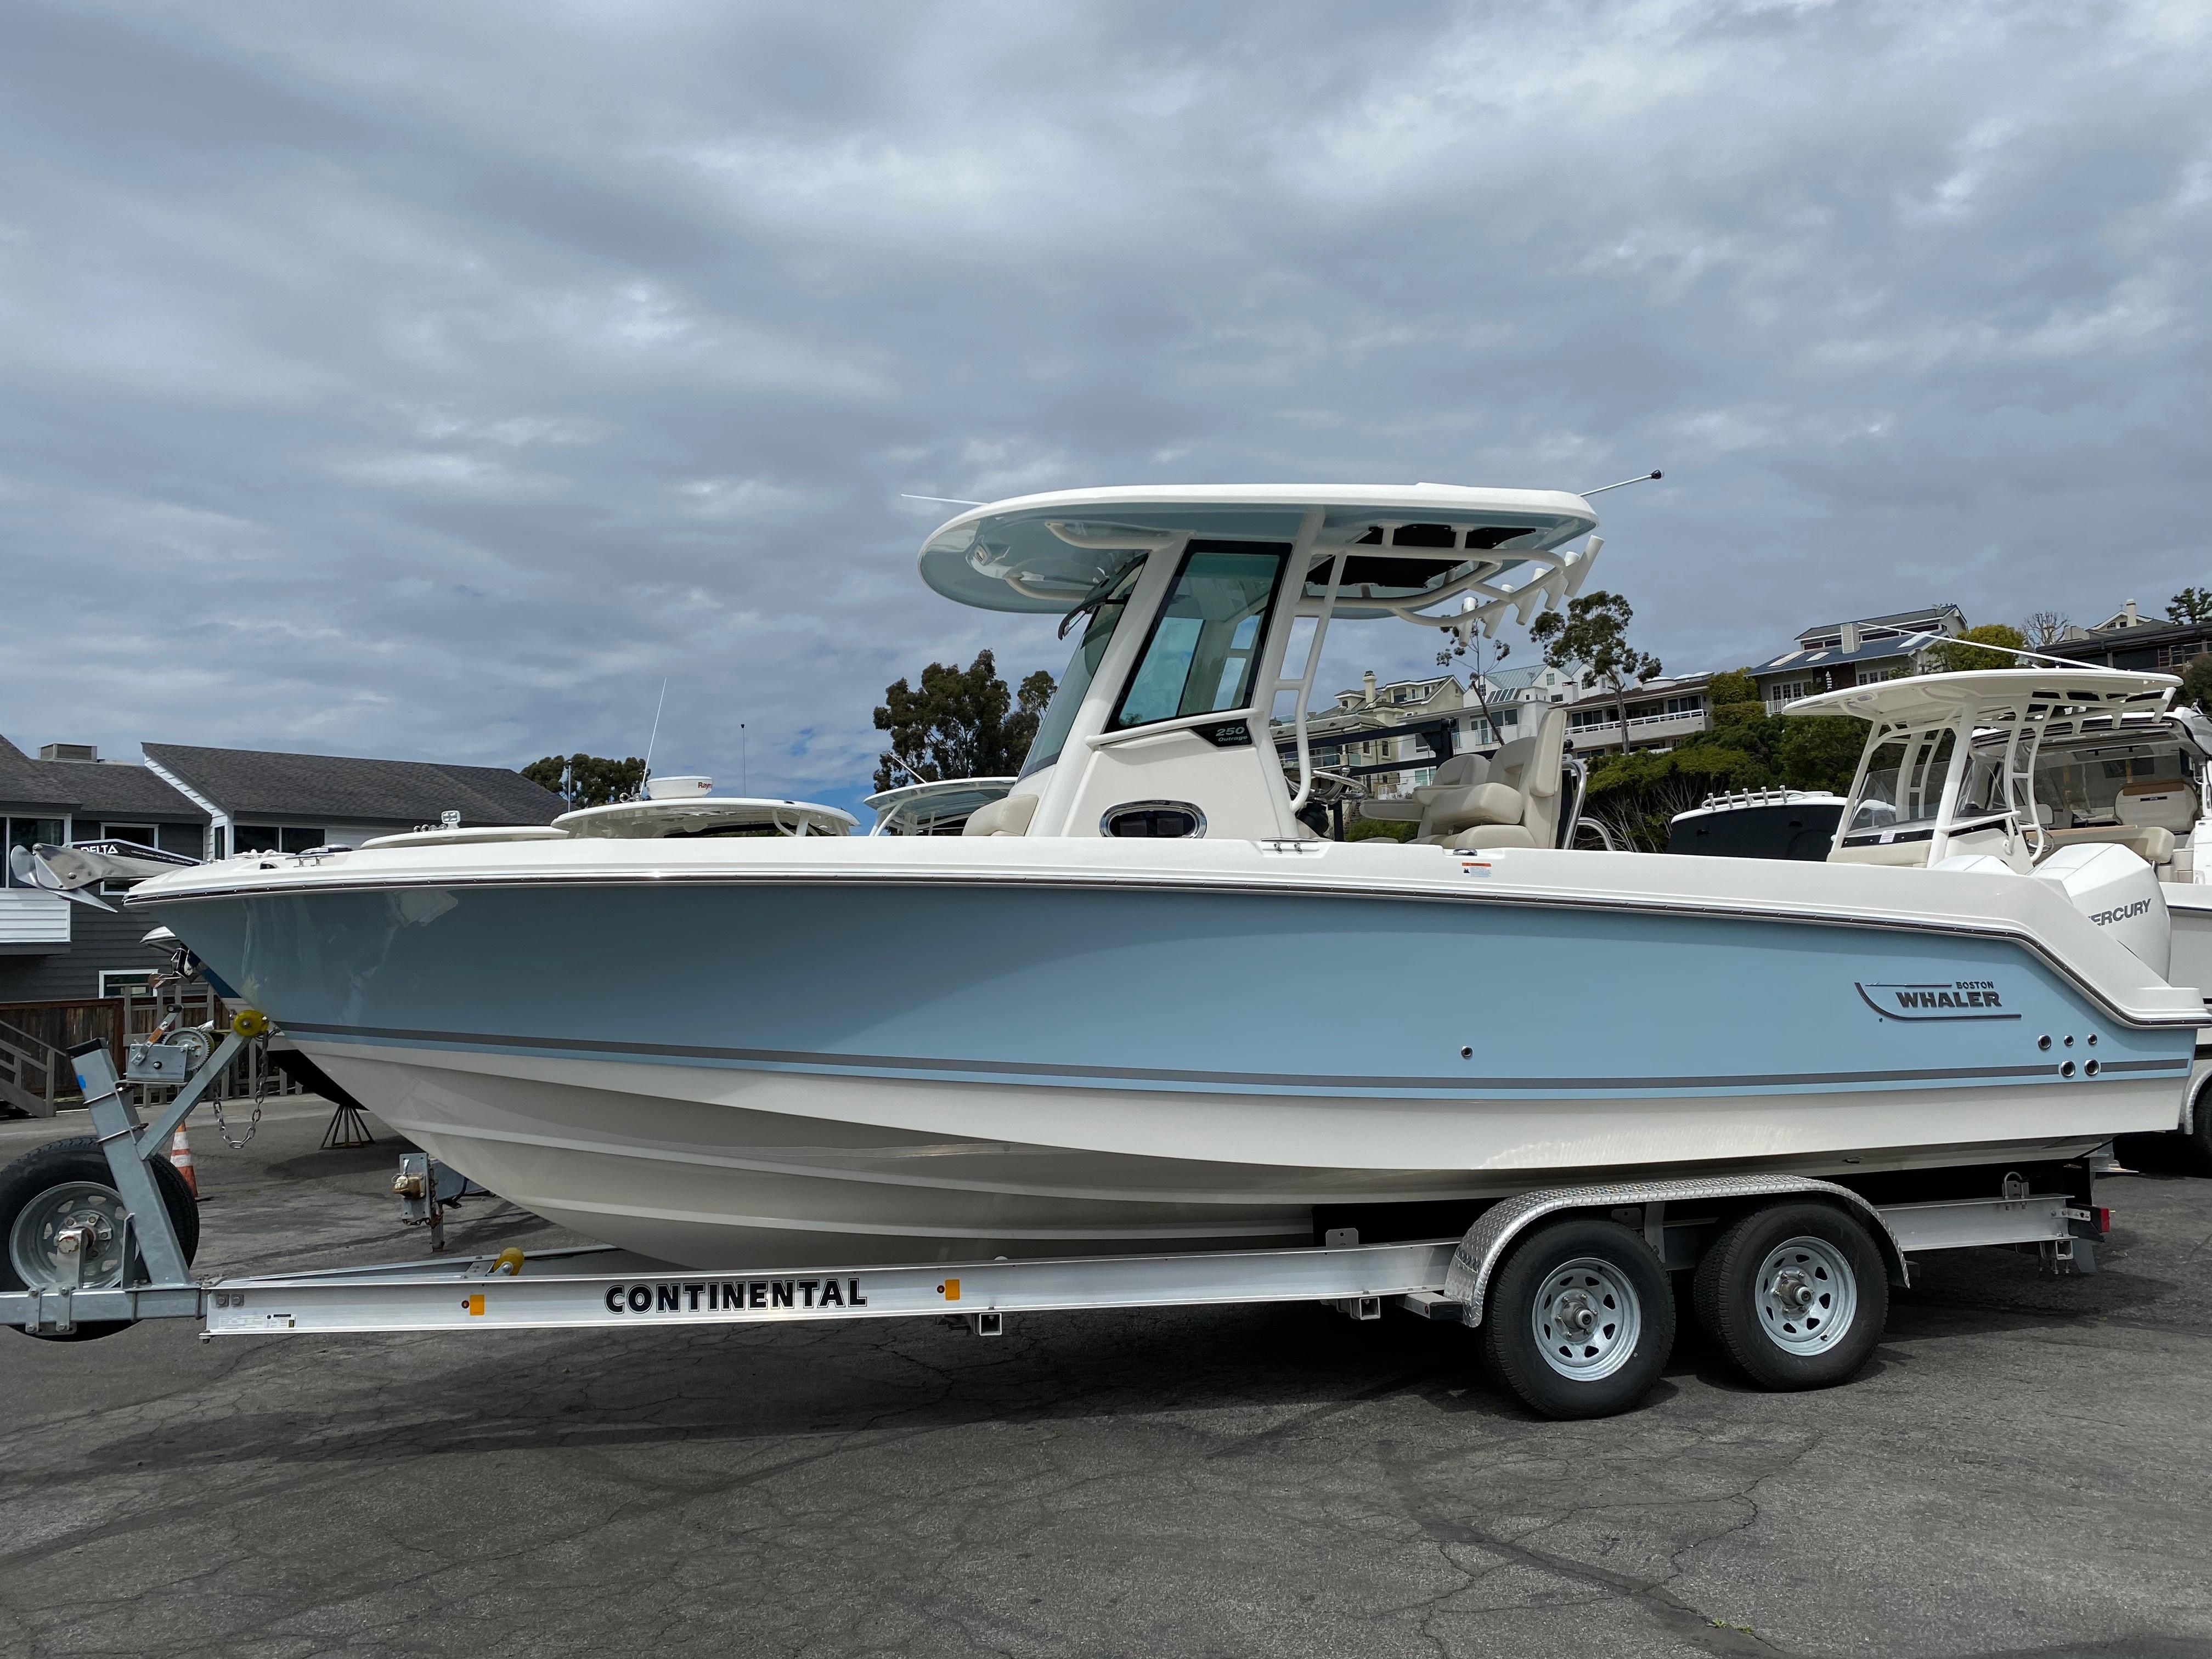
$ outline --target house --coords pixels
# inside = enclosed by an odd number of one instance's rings
[[[2212,652],[2212,623],[2177,623],[2141,616],[2135,599],[2129,599],[2120,611],[2087,629],[2070,629],[2061,640],[2045,648],[2051,654],[2109,668],[2181,673],[2198,657]]]
[[[200,808],[208,818],[207,856],[217,858],[250,850],[297,851],[320,845],[356,845],[370,837],[439,823],[447,811],[459,811],[461,826],[548,823],[567,808],[559,798],[511,769],[149,743],[142,745],[149,770]]]
[[[0,736],[0,811],[9,848],[110,838],[132,841],[197,859],[204,855],[209,820],[205,811],[145,767],[101,761],[91,745],[48,744],[34,760]],[[160,963],[139,942],[150,926],[143,919],[73,902],[58,894],[18,884],[11,871],[0,869],[0,1002],[117,995],[125,982],[141,983]]]
[[[1933,635],[1954,638],[1966,632],[1967,623],[1957,606],[1946,604],[1923,609],[1811,628],[1799,634],[1795,647],[1750,670],[1767,714],[1775,714],[1796,698],[1925,672],[1923,658]]]
[[[9,847],[106,839],[131,840],[199,860],[247,851],[299,851],[322,845],[356,845],[369,837],[439,823],[451,811],[466,825],[548,823],[565,808],[559,797],[503,769],[146,744],[144,765],[101,760],[89,745],[49,744],[33,759],[0,737],[0,811]],[[143,916],[106,912],[15,883],[11,872],[0,876],[0,1003],[108,996],[145,980],[161,963],[140,942],[149,927]]]
[[[1622,731],[1620,700],[1602,686],[1586,688],[1568,702],[1568,745],[1571,751],[1587,755],[1611,749],[1666,749],[1711,727],[1708,686],[1712,675],[1704,672],[1684,676],[1656,678],[1629,688],[1626,696],[1627,732]]]

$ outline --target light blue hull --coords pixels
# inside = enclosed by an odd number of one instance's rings
[[[1650,912],[1272,892],[760,881],[363,890],[204,899],[153,907],[215,970],[396,1127],[514,1200],[609,1241],[700,1266],[907,1260],[1283,1241],[1310,1231],[1316,1204],[1481,1195],[1602,1168],[1784,1165],[1833,1171],[2032,1156],[2171,1123],[2194,1045],[2191,1030],[2123,1025],[2032,952],[2007,940],[1954,933]]]

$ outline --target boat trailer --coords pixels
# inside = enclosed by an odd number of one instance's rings
[[[1318,1247],[769,1272],[697,1272],[603,1245],[198,1281],[155,1179],[152,1163],[239,1048],[266,1033],[265,1018],[241,1011],[222,1042],[134,1043],[122,1079],[101,1042],[72,1050],[93,1127],[124,1213],[121,1251],[94,1213],[62,1226],[51,1243],[57,1282],[0,1290],[0,1321],[40,1337],[104,1334],[144,1318],[200,1318],[203,1336],[768,1324],[952,1315],[980,1335],[1000,1335],[1008,1314],[1310,1301],[1370,1321],[1391,1305],[1426,1318],[1478,1326],[1516,1243],[1550,1219],[1601,1219],[1648,1245],[1645,1271],[1692,1269],[1712,1243],[1716,1206],[1748,1210],[1766,1200],[1810,1200],[1853,1217],[1878,1247],[1887,1281],[1906,1285],[1914,1253],[1982,1245],[2037,1246],[2052,1271],[2092,1271],[2108,1216],[2071,1194],[2030,1193],[2026,1177],[2008,1173],[1996,1197],[1877,1206],[1838,1184],[1792,1176],[1729,1176],[1556,1188],[1493,1203],[1462,1237],[1364,1244],[1351,1227],[1328,1231]],[[406,1160],[396,1188],[418,1224],[457,1188],[455,1174],[418,1153]],[[1602,1326],[1605,1288],[1554,1291],[1552,1309],[1580,1331]],[[1765,1289],[1768,1308],[1813,1307],[1818,1287],[1787,1270]],[[143,1122],[122,1083],[177,1081],[185,1086]],[[123,1263],[106,1284],[87,1279],[94,1257]]]

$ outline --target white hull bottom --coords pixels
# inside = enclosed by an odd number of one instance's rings
[[[303,1041],[301,1046],[397,1131],[503,1197],[582,1235],[702,1270],[872,1265],[1277,1246],[1312,1241],[1316,1206],[1470,1200],[1641,1172],[1774,1170],[1834,1176],[2073,1157],[2118,1133],[2172,1127],[2179,1086],[2172,1079],[2109,1079],[2081,1091],[2034,1085],[1810,1093],[1446,1101],[982,1085]],[[1226,1162],[1225,1152],[1264,1148],[1278,1163]]]

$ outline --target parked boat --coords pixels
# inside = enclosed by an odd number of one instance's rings
[[[1331,626],[1373,618],[1467,631],[1565,601],[1597,552],[1596,513],[1575,495],[1419,485],[1146,488],[1067,491],[978,507],[927,538],[921,574],[939,594],[987,609],[1058,616],[1076,648],[1017,781],[951,836],[591,836],[380,847],[317,858],[259,854],[151,879],[130,893],[352,1091],[426,1150],[509,1199],[591,1236],[699,1267],[943,1261],[1284,1244],[1348,1225],[1371,1237],[1435,1235],[1491,1198],[1576,1179],[1790,1171],[1870,1186],[2075,1158],[2117,1133],[2171,1124],[2204,1006],[2112,938],[2059,886],[1995,870],[1610,855],[1557,848],[1564,762],[1559,720],[1431,792],[1411,843],[1328,841],[1301,818],[1315,789],[1306,712]],[[1279,761],[1266,721],[1286,699],[1298,742]],[[1371,996],[1332,996],[1351,973]]]
[[[1844,798],[1825,791],[1768,789],[1717,794],[1670,819],[1667,851],[1671,854],[1822,861],[1827,858],[1844,804]]]

